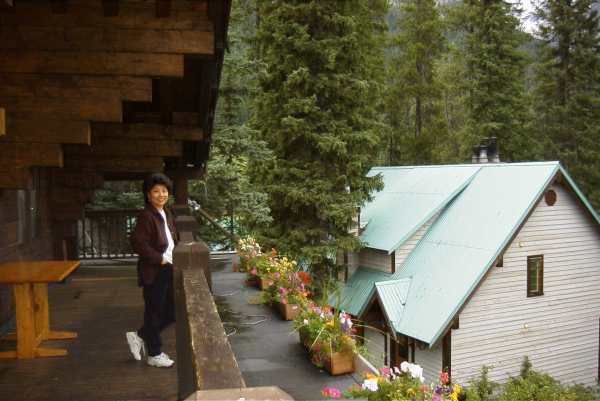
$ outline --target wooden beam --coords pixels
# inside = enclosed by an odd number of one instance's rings
[[[165,76],[180,77],[184,76],[183,55],[167,54],[121,53],[97,52],[62,52],[40,51],[0,50],[0,73],[65,74],[116,75],[151,76]]]
[[[45,27],[21,25],[17,27],[0,27],[0,50],[40,50],[86,52],[163,53],[210,55],[214,54],[214,36],[212,31],[182,30],[119,29],[114,29],[87,27],[74,27],[66,28],[61,26]]]
[[[204,139],[204,134],[201,128],[197,126],[181,125],[168,125],[145,123],[124,124],[112,123],[92,123],[92,130],[94,138],[111,138],[134,139],[168,140],[191,141],[200,141]]]
[[[171,12],[171,0],[155,0],[156,12],[156,16],[159,18],[165,18],[170,16]]]
[[[178,141],[168,140],[152,140],[105,138],[98,138],[92,137],[92,146],[76,145],[65,145],[65,152],[68,157],[99,156],[104,156],[125,157],[130,156],[139,157],[151,156],[174,157],[180,157],[182,153],[182,143]]]
[[[0,97],[25,97],[29,96],[44,97],[79,98],[98,98],[117,97],[123,100],[148,102],[152,102],[152,79],[148,78],[123,76],[112,77],[102,76],[60,75],[14,74],[0,74]]]
[[[119,15],[119,0],[102,0],[103,14],[106,17],[115,17]]]
[[[28,189],[31,185],[31,175],[30,170],[26,168],[4,167],[0,176],[0,189]]]
[[[199,113],[191,112],[172,112],[172,125],[178,125],[199,126],[201,119]],[[150,123],[161,124],[162,116],[160,112],[147,112],[133,111],[132,113],[133,121],[137,123]]]
[[[90,123],[86,121],[71,121],[51,119],[42,119],[38,116],[31,119],[10,119],[7,124],[8,130],[8,134],[4,136],[0,137],[0,143],[5,142],[23,142],[46,143],[84,144],[91,145],[91,134]]]
[[[18,26],[22,25],[75,27],[86,26],[105,28],[176,30],[212,30],[212,24],[207,16],[207,3],[202,1],[177,1],[172,4],[171,11],[169,18],[157,18],[154,3],[149,1],[129,0],[119,0],[119,6],[118,15],[107,19],[104,15],[104,7],[101,1],[77,0],[69,0],[68,14],[54,14],[48,1],[32,0],[22,1],[9,13],[0,13],[0,26]]]
[[[2,136],[6,135],[6,123],[5,110],[2,108],[0,108],[0,136]]]
[[[2,151],[0,154],[0,172],[2,168],[14,167],[15,168],[33,166],[48,166],[63,167],[63,154],[61,145],[55,144],[23,143],[4,143],[1,145]]]
[[[100,173],[109,172],[138,173],[136,172],[144,173],[158,171],[162,171],[165,163],[161,157],[109,157],[78,157],[70,156],[65,159],[65,167],[76,169],[87,169],[94,170]]]
[[[77,169],[57,168],[52,170],[52,183],[65,188],[86,189],[90,190],[102,187],[104,181],[102,175],[97,172],[97,171],[89,169]]]
[[[0,97],[0,104],[5,105],[6,111],[11,118],[18,118],[25,119],[35,117],[44,116],[56,119],[69,120],[88,120],[112,122],[118,122],[122,120],[122,103],[120,99],[115,97],[111,98],[85,98],[81,99],[65,98],[18,97]]]
[[[10,8],[14,6],[14,1],[12,0],[0,0],[0,9],[5,8]]]

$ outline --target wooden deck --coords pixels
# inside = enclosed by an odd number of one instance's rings
[[[141,289],[137,287],[135,266],[117,266],[105,268],[83,266],[63,284],[51,285],[49,289],[50,323],[52,328],[76,331],[80,335],[74,340],[44,342],[44,345],[64,347],[70,352],[67,357],[43,358],[24,360],[0,359],[0,399],[13,401],[114,400],[130,401],[137,400],[175,400],[177,396],[177,374],[176,367],[165,369],[154,368],[132,359],[125,340],[125,332],[136,329],[142,323],[143,305]],[[163,332],[164,351],[175,358],[175,344],[174,325]],[[0,341],[0,350],[12,349],[14,342]]]

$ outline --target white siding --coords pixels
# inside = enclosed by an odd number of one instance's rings
[[[405,260],[428,230],[432,223],[436,220],[440,213],[436,213],[432,218],[425,223],[407,240],[395,251],[395,268],[397,272]]]
[[[386,272],[391,273],[391,256],[385,251],[375,249],[371,248],[362,248],[359,254],[359,265],[362,267],[366,267]]]
[[[378,330],[371,328],[365,327],[365,343],[367,352],[366,359],[373,364],[374,367],[378,369],[385,365],[385,341],[387,341],[387,335]]]
[[[470,378],[479,374],[482,365],[491,366],[490,379],[504,382],[509,376],[518,374],[523,357],[527,354],[535,369],[548,373],[562,382],[577,382],[592,386],[596,381],[598,369],[600,301],[600,235],[597,226],[571,193],[556,185],[557,201],[554,206],[547,206],[544,200],[541,201],[505,253],[503,267],[494,267],[459,316],[459,329],[452,331],[452,377],[458,382],[467,383]],[[527,256],[544,254],[544,295],[527,298]]]
[[[417,347],[415,349],[415,360],[414,362],[422,367],[424,372],[425,383],[429,384],[436,381],[442,369],[442,347],[439,345],[431,349],[426,349],[422,350]]]

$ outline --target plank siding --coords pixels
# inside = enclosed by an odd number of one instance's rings
[[[477,376],[484,364],[490,366],[490,379],[503,382],[511,375],[517,375],[524,356],[528,356],[533,364],[534,369],[545,372],[566,383],[577,382],[592,386],[597,381],[599,345],[600,289],[600,234],[597,227],[572,193],[559,186],[554,186],[557,196],[556,205],[549,206],[542,200],[504,253],[504,267],[494,267],[460,314],[460,328],[452,331],[452,358],[453,380],[466,384],[470,378]],[[527,298],[527,255],[544,254],[544,296]]]
[[[383,334],[382,332],[373,328],[365,327],[365,340],[367,352],[366,358],[372,365],[378,369],[385,365],[385,342],[388,341],[388,351],[389,349],[389,343],[388,336]]]
[[[415,349],[415,363],[419,365],[423,368],[423,375],[426,383],[436,382],[439,374],[442,369],[442,360],[443,352],[441,345],[439,345],[431,349],[426,349],[422,350],[417,347]]]
[[[440,215],[437,213],[420,228],[406,241],[402,245],[396,249],[396,256],[395,263],[396,271],[400,271],[399,270],[407,257],[413,250],[432,224],[437,218]]]
[[[378,270],[386,272],[391,274],[391,256],[385,251],[375,249],[371,248],[363,248],[359,254],[359,266]]]

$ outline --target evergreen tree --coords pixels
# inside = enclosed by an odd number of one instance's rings
[[[440,83],[437,76],[436,65],[445,47],[441,18],[435,0],[404,0],[399,4],[398,30],[393,40],[394,56],[390,58],[391,64],[388,73],[389,95],[387,99],[387,118],[390,125],[387,164],[424,164],[436,161],[438,154],[436,147],[446,132],[441,104],[437,101],[442,93]]]
[[[254,2],[249,0],[233,0],[228,37],[228,50],[224,59],[211,153],[206,175],[203,180],[191,182],[190,197],[195,200],[225,228],[239,235],[243,235],[261,225],[271,221],[265,193],[250,183],[248,169],[249,159],[258,162],[270,156],[264,142],[258,141],[248,123],[251,111],[249,103],[256,92],[256,81],[252,45],[248,38],[255,34]],[[224,243],[224,235],[209,224],[202,226],[201,235],[208,243]]]
[[[537,95],[536,99],[539,133],[544,142],[547,158],[560,160],[572,174],[596,208],[600,208],[600,105],[600,23],[598,13],[594,8],[594,0],[546,0],[537,11],[539,22],[539,35],[543,42],[541,53],[542,61],[538,67]]]
[[[468,73],[462,78],[465,86],[467,116],[465,138],[470,145],[479,143],[480,138],[493,137],[498,138],[502,158],[507,161],[527,160],[534,158],[536,153],[533,139],[528,132],[531,116],[525,89],[527,59],[521,48],[527,38],[526,34],[520,31],[519,9],[510,2],[503,0],[464,0],[463,27],[465,34],[463,53]]]
[[[387,3],[382,0],[258,0],[260,21],[257,38],[261,62],[255,123],[261,137],[274,153],[274,160],[254,166],[255,179],[268,193],[273,222],[263,233],[268,244],[276,246],[278,250],[306,260],[317,274],[324,275],[339,250],[355,249],[359,244],[355,235],[348,232],[358,208],[381,183],[379,177],[365,177],[375,156],[382,126],[378,119],[378,110],[381,100],[383,14]]]

